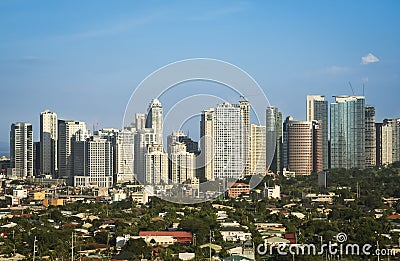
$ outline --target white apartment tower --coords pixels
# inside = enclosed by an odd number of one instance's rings
[[[244,168],[243,157],[243,144],[242,140],[243,124],[242,115],[240,106],[236,104],[223,103],[218,105],[215,111],[214,134],[214,177],[217,179],[238,179],[242,177]]]
[[[46,110],[40,114],[40,166],[41,174],[49,174],[55,176],[58,169],[57,162],[57,157],[58,127],[57,114],[48,110]]]
[[[147,153],[145,155],[145,182],[149,185],[153,185],[168,184],[168,154],[163,152],[163,145],[154,143],[148,145]]]
[[[94,136],[83,141],[75,141],[73,144],[73,160],[74,186],[81,187],[95,186],[100,187],[112,187],[113,183],[113,154],[112,143],[106,139]]]
[[[118,133],[116,138],[115,153],[115,157],[116,162],[115,164],[116,182],[119,183],[131,181],[134,181],[134,136],[132,132],[128,130],[123,130]]]
[[[163,109],[161,104],[159,100],[157,99],[153,99],[149,106],[147,116],[146,123],[145,127],[153,129],[155,134],[156,134],[156,143],[162,144],[163,142],[162,138],[163,138],[162,132],[163,126]]]
[[[196,158],[194,153],[190,153],[186,151],[186,144],[178,142],[174,142],[174,143],[170,145],[170,152],[169,156],[171,161],[171,179],[173,184],[178,184],[183,183],[189,180],[191,181],[195,178],[196,164]]]
[[[199,164],[198,168],[201,172],[200,178],[207,180],[214,180],[214,133],[215,111],[212,107],[210,109],[202,111],[201,117],[200,128],[200,148],[201,152],[199,160]]]
[[[11,177],[16,178],[20,178],[33,177],[33,136],[32,125],[29,123],[23,123],[19,122],[11,124],[10,139],[10,173]]]
[[[145,181],[146,166],[145,161],[145,153],[146,155],[148,149],[148,145],[156,142],[156,136],[153,129],[149,129],[145,128],[145,129],[138,129],[134,135],[134,172],[136,176],[136,180],[138,180],[142,185]]]
[[[251,137],[250,136],[251,132],[250,121],[250,104],[249,102],[244,100],[245,101],[239,101],[240,112],[241,116],[242,124],[241,136],[242,144],[242,155],[243,171],[243,175],[245,176],[250,174],[251,164],[251,160],[250,141]]]
[[[382,126],[382,139],[381,143],[382,159],[382,165],[392,164],[393,162],[400,161],[400,119],[384,119]]]
[[[86,138],[87,133],[86,126],[85,122],[78,122],[67,120],[59,120],[58,123],[58,169],[60,178],[73,178],[73,158],[72,151],[73,142],[83,140]]]
[[[250,172],[252,174],[265,174],[266,170],[266,134],[266,126],[251,124],[251,139],[250,145],[251,157]]]

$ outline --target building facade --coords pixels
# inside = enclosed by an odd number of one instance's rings
[[[250,147],[251,155],[251,162],[250,173],[253,174],[260,174],[262,175],[266,173],[267,166],[266,159],[266,126],[251,124],[251,143]]]
[[[113,152],[112,143],[106,139],[103,139],[97,136],[94,136],[83,141],[73,141],[73,176],[74,186],[79,187],[87,187],[91,186],[104,187],[112,187],[113,183]]]
[[[241,144],[242,150],[241,155],[242,153],[243,174],[241,175],[245,176],[250,174],[251,166],[251,157],[250,145],[251,139],[250,134],[251,136],[250,115],[250,104],[251,103],[245,100],[239,101],[240,114],[242,123],[241,138],[242,146]]]
[[[148,145],[147,153],[145,155],[145,180],[146,184],[151,185],[156,185],[167,184],[169,183],[168,174],[168,154],[163,152],[163,148],[162,144],[153,143]]]
[[[375,114],[375,107],[371,106],[365,106],[365,165],[367,168],[371,168],[375,166],[376,166],[376,137]]]
[[[20,122],[11,124],[10,139],[10,170],[6,173],[13,178],[20,178],[33,177],[34,173],[34,168],[33,145],[33,134],[32,125],[29,123],[23,123]]]
[[[278,174],[283,170],[282,162],[282,144],[283,140],[282,133],[282,113],[278,111],[278,108],[274,107],[268,107],[266,110],[266,163],[269,168],[273,173]]]
[[[243,125],[241,109],[239,105],[235,104],[224,103],[217,105],[215,112],[214,133],[214,177],[217,179],[232,179],[236,180],[243,177],[244,164],[243,163],[243,147],[242,137]]]
[[[200,125],[200,150],[201,152],[199,156],[198,163],[199,161],[198,168],[200,172],[199,178],[202,180],[214,180],[214,131],[215,115],[215,111],[212,107],[210,109],[202,111]]]
[[[382,161],[382,165],[392,164],[394,162],[400,161],[400,119],[384,119],[381,130],[382,134],[381,145]]]
[[[329,167],[328,163],[329,159],[328,150],[329,152],[328,143],[328,130],[329,126],[328,117],[328,101],[325,101],[325,96],[315,95],[307,95],[306,112],[306,120],[310,122],[315,120],[319,122],[320,130],[322,134],[322,143],[323,165],[323,169],[328,169]]]
[[[288,122],[288,166],[290,171],[294,171],[298,175],[309,175],[313,172],[317,172],[322,171],[322,135],[318,121],[314,121],[310,122],[306,121],[296,121],[292,120]]]
[[[85,122],[78,122],[67,120],[59,120],[58,123],[58,170],[59,172],[58,177],[63,178],[72,179],[73,175],[73,154],[72,156],[73,149],[73,145],[74,141],[81,141],[86,139],[88,135]]]
[[[51,175],[55,178],[58,168],[57,160],[58,136],[58,125],[57,114],[48,110],[46,110],[40,114],[40,166],[41,174]]]
[[[362,169],[365,168],[365,98],[362,96],[336,96],[335,103],[331,103],[331,125],[330,132],[331,140],[330,138],[331,146],[331,168],[358,168]]]
[[[161,102],[157,99],[153,99],[149,106],[147,114],[146,123],[145,127],[153,129],[155,134],[155,142],[161,144],[163,144],[163,132],[162,134],[163,126],[163,110]]]
[[[146,129],[142,129],[136,130],[136,131],[134,135],[134,171],[136,180],[140,182],[142,184],[144,184],[146,180],[145,176],[146,170],[145,155],[148,151],[148,145],[156,142],[156,134],[155,134],[153,129],[149,129],[145,128]]]
[[[196,177],[196,157],[194,153],[187,152],[187,149],[185,144],[179,142],[175,142],[170,145],[170,152],[169,156],[170,162],[170,177],[173,184],[180,184],[185,182],[194,180]]]

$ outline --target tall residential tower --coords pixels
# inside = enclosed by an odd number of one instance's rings
[[[58,127],[57,114],[52,112],[48,110],[46,110],[40,114],[40,166],[41,174],[49,174],[55,176],[58,169],[57,162],[57,157]]]
[[[320,129],[322,136],[322,159],[323,163],[322,164],[324,170],[329,168],[328,162],[329,162],[328,154],[329,150],[328,145],[328,101],[325,101],[324,96],[316,95],[307,95],[306,112],[306,120],[310,122],[315,120],[319,122]]]

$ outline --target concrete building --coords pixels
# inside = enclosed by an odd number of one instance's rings
[[[134,135],[131,131],[127,130],[123,130],[117,133],[116,139],[115,150],[114,149],[115,155],[114,159],[115,161],[114,167],[115,166],[114,172],[115,176],[115,180],[117,183],[121,183],[125,182],[134,181]]]
[[[365,165],[367,168],[371,168],[375,166],[376,166],[376,136],[375,115],[375,107],[371,106],[365,106]]]
[[[318,121],[309,122],[307,121],[292,121],[294,120],[288,122],[288,131],[287,135],[288,149],[288,166],[290,171],[294,171],[298,175],[309,175],[313,172],[317,172],[322,171],[322,135]]]
[[[146,129],[142,129],[136,130],[136,133],[134,135],[134,173],[137,181],[138,181],[142,184],[144,184],[146,179],[145,176],[146,169],[145,158],[145,154],[147,153],[149,144],[155,143],[156,139],[156,134],[155,134],[153,129],[149,129],[145,128]]]
[[[42,144],[39,142],[33,142],[33,154],[34,172],[34,176],[37,177],[41,176],[41,162],[40,158],[41,150],[40,145]],[[47,174],[47,177],[52,177],[52,175]]]
[[[163,148],[162,144],[153,143],[148,145],[147,153],[145,155],[145,183],[149,185],[154,185],[167,184],[169,183],[168,176],[168,154],[163,152]]]
[[[214,133],[215,115],[215,111],[212,107],[210,109],[202,111],[200,125],[200,149],[201,153],[199,157],[199,169],[200,173],[199,177],[203,180],[214,180]]]
[[[74,141],[82,141],[86,139],[88,135],[87,136],[86,123],[84,122],[78,122],[67,120],[58,120],[58,165],[59,177],[62,178],[72,179],[73,175],[73,163],[72,146]]]
[[[169,156],[170,160],[170,177],[173,184],[180,184],[189,181],[191,181],[196,178],[196,158],[194,153],[187,152],[185,143],[176,142],[170,145],[170,152]]]
[[[161,104],[159,100],[157,99],[153,99],[149,106],[147,114],[146,123],[145,127],[153,129],[155,134],[155,142],[161,144],[163,144],[163,132],[162,134],[163,126],[163,109]]]
[[[198,142],[194,141],[186,135],[183,131],[179,130],[180,131],[173,131],[172,134],[168,135],[167,140],[167,153],[170,154],[170,147],[173,143],[177,142],[185,144],[186,148],[186,151],[190,153],[194,153],[196,156],[200,154],[199,153]]]
[[[282,138],[282,146],[281,159],[282,169],[290,170],[289,169],[289,154],[288,141],[289,125],[290,121],[293,121],[293,117],[292,116],[288,116],[283,123],[283,126],[282,131],[283,129]]]
[[[145,128],[146,124],[146,116],[147,118],[146,114],[142,113],[136,113],[135,116],[135,126],[136,130],[141,130]]]
[[[266,127],[264,126],[259,125],[251,124],[251,143],[250,147],[251,155],[250,173],[253,174],[262,174],[262,175],[266,173],[267,166],[266,159]]]
[[[386,165],[395,162],[400,161],[400,119],[385,119],[383,122],[381,131],[382,131],[381,147],[382,159],[382,165]]]
[[[281,197],[280,190],[280,186],[278,185],[273,186],[275,187],[270,187],[266,188],[266,197],[269,199],[280,199]]]
[[[376,146],[375,144],[376,152],[376,166],[381,166],[382,164],[382,129],[383,123],[375,123],[376,137]]]
[[[331,103],[331,125],[330,132],[331,140],[330,138],[331,146],[331,168],[358,168],[362,169],[365,168],[365,98],[362,96],[335,96],[335,103]]]
[[[248,184],[237,182],[234,183],[229,185],[228,194],[229,197],[232,198],[236,198],[242,195],[249,195],[250,193],[250,185]]]
[[[215,111],[214,134],[214,177],[217,179],[225,179],[236,180],[243,177],[244,171],[242,134],[243,130],[242,109],[238,104],[223,103],[218,105]]]
[[[315,120],[319,122],[321,134],[322,134],[322,151],[323,169],[329,169],[328,161],[329,163],[328,146],[328,123],[329,125],[328,118],[328,101],[325,101],[324,96],[316,95],[307,95],[306,112],[306,120],[310,122]]]
[[[11,124],[10,139],[10,171],[7,171],[7,174],[14,178],[20,178],[33,177],[34,162],[33,153],[33,136],[32,125],[29,123],[23,123],[20,122]]]
[[[282,141],[283,143],[282,136],[282,113],[278,111],[278,108],[274,107],[268,107],[266,110],[266,164],[273,173],[278,174],[283,170],[282,162]]]
[[[58,129],[58,125],[57,114],[48,110],[46,110],[40,114],[40,169],[41,174],[47,175],[51,175],[55,177],[58,170],[57,157]]]
[[[97,136],[94,136],[83,141],[74,141],[73,146],[73,174],[74,186],[81,187],[97,186],[98,187],[112,187],[113,183],[113,152],[112,143],[106,139],[103,139]]]
[[[241,151],[242,157],[243,171],[242,176],[246,176],[250,174],[251,164],[251,150],[250,145],[251,139],[250,134],[251,136],[250,114],[250,104],[248,101],[244,100],[243,101],[239,101],[240,115],[242,127],[241,130],[242,153]]]

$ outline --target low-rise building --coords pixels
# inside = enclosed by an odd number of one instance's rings
[[[236,182],[236,183],[231,184],[228,190],[228,194],[230,198],[236,198],[242,195],[249,195],[250,193],[250,185],[248,184]]]

